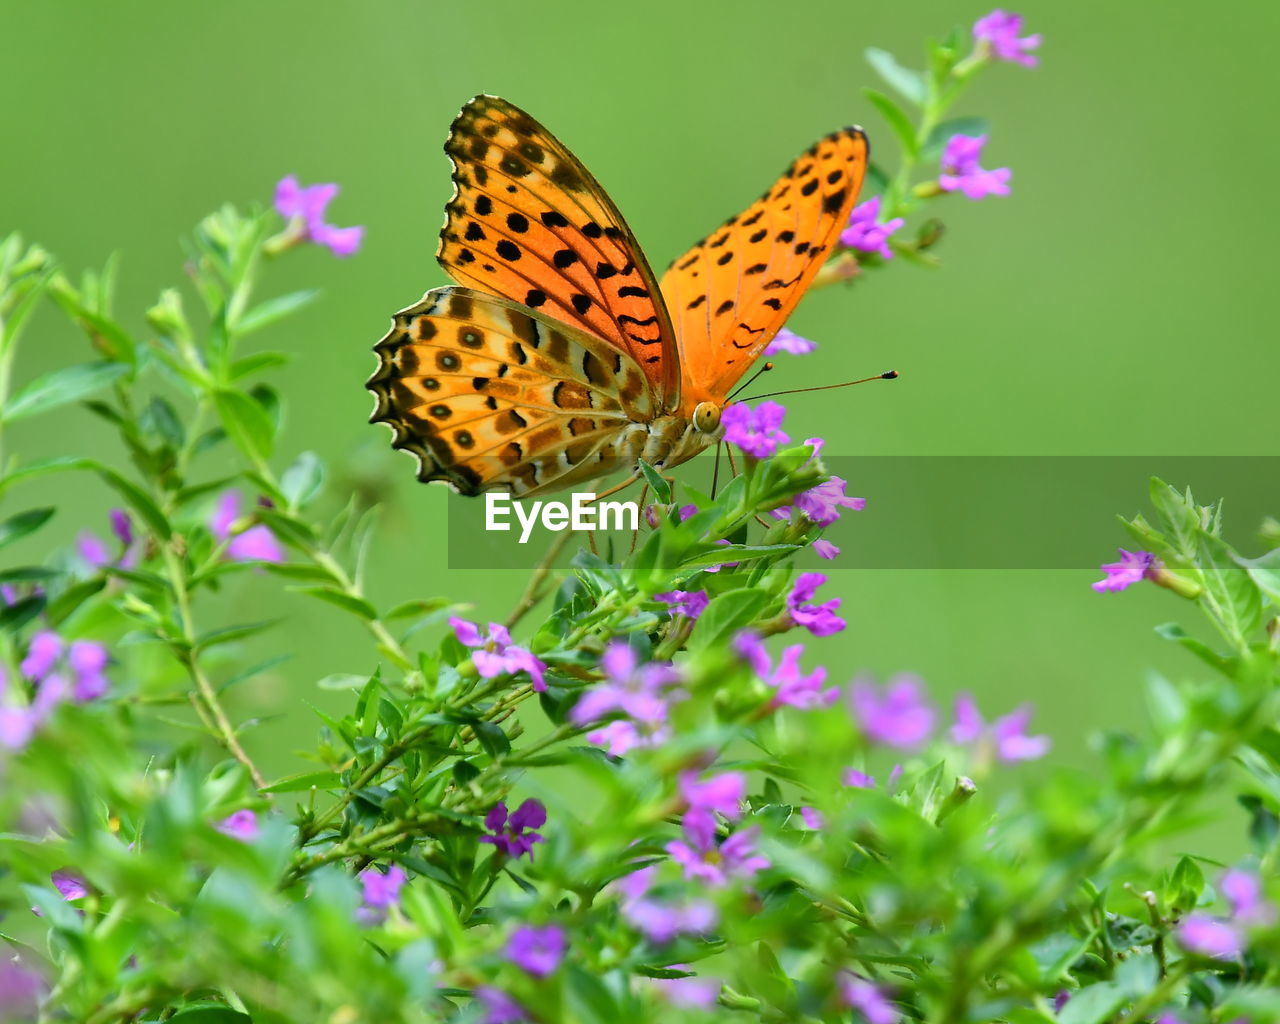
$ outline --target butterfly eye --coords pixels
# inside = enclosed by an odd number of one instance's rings
[[[717,404],[710,402],[702,402],[695,407],[693,415],[694,428],[703,433],[710,434],[718,428],[720,422],[721,410]]]

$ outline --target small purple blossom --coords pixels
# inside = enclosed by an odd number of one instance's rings
[[[1009,714],[997,719],[988,727],[970,694],[962,693],[955,700],[955,724],[950,731],[951,740],[959,745],[993,746],[999,760],[1006,762],[1038,759],[1046,754],[1051,745],[1047,736],[1027,736],[1025,730],[1032,714],[1031,705],[1024,705]]]
[[[40,975],[24,966],[15,959],[6,958],[0,960],[0,1019],[16,1021],[35,1018],[38,1003],[44,988]]]
[[[1112,563],[1105,563],[1100,567],[1105,574],[1104,578],[1091,584],[1092,589],[1098,593],[1123,591],[1144,578],[1149,578],[1154,574],[1156,561],[1152,553],[1143,551],[1132,552],[1119,548],[1120,561]]]
[[[834,524],[840,517],[842,508],[857,511],[865,509],[867,502],[866,498],[850,496],[844,492],[848,482],[838,477],[832,477],[822,483],[795,496],[793,504],[775,509],[770,513],[774,518],[788,519],[793,511],[798,511],[816,525],[825,527]]]
[[[641,665],[634,649],[624,641],[614,641],[606,649],[601,657],[600,665],[605,677],[603,682],[587,691],[574,706],[569,715],[570,721],[579,726],[592,723],[615,711],[631,714],[648,706],[640,703],[654,697],[677,682],[679,677],[673,666],[665,662],[649,662]]]
[[[674,1005],[700,1009],[709,1009],[715,1005],[720,995],[722,984],[718,979],[708,977],[691,976],[679,978],[652,979],[652,986],[659,996]],[[671,964],[670,969],[689,971],[690,967],[686,964]]]
[[[302,187],[295,176],[289,175],[277,184],[275,195],[275,208],[280,215],[295,223],[306,239],[328,248],[336,255],[344,258],[358,251],[365,228],[358,226],[339,228],[326,222],[324,216],[327,206],[338,194],[339,186],[331,183]]]
[[[826,822],[824,816],[816,808],[809,806],[802,806],[800,809],[800,816],[806,828],[810,830],[817,831],[822,830],[825,826]]]
[[[112,532],[120,543],[121,553],[119,557],[113,558],[106,543],[91,531],[82,531],[77,538],[77,548],[84,561],[94,568],[113,566],[130,567],[137,562],[137,553],[132,547],[134,539],[132,524],[127,513],[123,509],[115,508],[110,510],[109,517]]]
[[[874,789],[877,784],[874,777],[858,769],[848,768],[842,773],[841,780],[844,785],[851,788],[864,789]]]
[[[483,1024],[516,1024],[530,1019],[523,1006],[511,996],[499,989],[487,986],[482,986],[473,989],[473,996],[484,1008]]]
[[[865,678],[855,681],[850,691],[850,703],[853,714],[865,736],[872,742],[895,748],[912,749],[920,746],[927,741],[934,727],[935,713],[925,697],[922,681],[916,675],[900,674],[889,679],[883,691]]]
[[[545,824],[547,817],[545,807],[540,801],[531,798],[524,801],[517,810],[509,815],[504,801],[500,801],[489,811],[484,820],[485,827],[494,834],[480,837],[479,842],[491,844],[513,860],[528,854],[531,860],[533,845],[544,839],[536,830]]]
[[[1244,938],[1239,928],[1230,922],[1201,913],[1193,913],[1185,918],[1178,926],[1177,935],[1179,942],[1190,951],[1216,959],[1231,959],[1239,955],[1244,949]]]
[[[697,619],[706,608],[709,603],[709,597],[706,591],[690,591],[676,590],[669,592],[654,595],[655,600],[668,605],[672,616],[683,615],[691,619]]]
[[[691,812],[718,813],[730,820],[737,820],[742,814],[742,805],[746,791],[746,777],[740,772],[725,772],[705,780],[699,780],[695,772],[685,772],[679,776],[679,789]]]
[[[975,41],[980,45],[985,44],[997,59],[1021,64],[1028,67],[1035,67],[1039,60],[1029,52],[1038,48],[1043,38],[1038,33],[1018,38],[1018,34],[1022,29],[1023,18],[1018,14],[995,9],[975,22],[972,31]]]
[[[508,630],[502,624],[490,622],[487,633],[482,634],[476,624],[455,616],[448,620],[459,641],[473,650],[472,660],[480,677],[491,679],[505,674],[515,675],[525,671],[530,677],[534,691],[543,693],[546,689],[544,673],[547,666],[526,648],[513,644]]]
[[[111,556],[106,544],[98,537],[90,531],[83,531],[77,535],[76,543],[77,549],[82,559],[92,567],[100,568],[111,563]]]
[[[233,490],[226,492],[221,496],[209,521],[210,530],[218,541],[227,543],[225,557],[232,561],[256,561],[278,563],[285,561],[284,552],[271,530],[265,524],[256,524],[233,534],[233,527],[239,517],[240,496]]]
[[[840,554],[840,548],[830,542],[823,539],[815,540],[812,546],[815,553],[821,558],[828,560],[833,560]]]
[[[833,598],[822,604],[811,603],[818,588],[827,582],[826,575],[819,573],[802,573],[798,577],[792,590],[785,599],[790,618],[796,625],[807,629],[815,636],[828,636],[846,629],[847,622],[836,613],[842,599]]]
[[[60,636],[52,631],[42,630],[34,634],[29,642],[27,655],[20,664],[19,669],[22,674],[34,680],[41,680],[50,673],[61,655],[63,647],[63,642]]]
[[[1276,919],[1276,907],[1265,898],[1260,877],[1256,874],[1239,868],[1233,868],[1225,871],[1219,882],[1219,890],[1230,907],[1233,920],[1241,924],[1253,926],[1263,926],[1271,924]]]
[[[945,147],[940,161],[942,170],[938,180],[940,188],[945,192],[960,191],[970,200],[979,200],[988,195],[1010,195],[1009,181],[1012,173],[1008,167],[989,170],[982,168],[979,163],[981,151],[987,141],[987,135],[973,136],[958,134],[950,138]]]
[[[869,1024],[895,1024],[900,1018],[884,989],[868,980],[852,973],[842,972],[839,982],[840,994],[843,1004],[854,1010]]]
[[[665,944],[680,934],[701,934],[709,931],[715,926],[718,916],[715,906],[706,901],[662,902],[649,895],[657,869],[652,865],[617,879],[611,887],[622,896],[620,908],[622,916],[635,928],[656,944]]]
[[[223,834],[247,843],[253,841],[259,836],[260,826],[256,812],[249,809],[241,809],[234,812],[216,824],[215,828]]]
[[[723,409],[720,422],[724,428],[724,440],[737,446],[746,454],[755,458],[763,458],[773,455],[780,445],[788,443],[790,438],[781,428],[786,409],[781,404],[768,400],[753,410],[741,402],[734,402]]]
[[[393,862],[385,872],[371,865],[358,875],[362,885],[364,903],[367,907],[384,910],[397,905],[399,901],[401,890],[406,882],[407,876],[403,868]]]
[[[754,845],[760,829],[753,827],[736,832],[717,845],[715,819],[709,814],[691,811],[683,818],[683,833],[686,841],[677,840],[666,844],[666,849],[674,861],[682,866],[686,879],[692,881],[699,880],[713,887],[724,887],[733,878],[749,879],[762,870],[770,866],[770,860],[755,852]]]
[[[25,709],[32,729],[38,725],[57,703],[69,696],[79,703],[86,703],[103,696],[110,687],[105,672],[109,657],[107,649],[95,641],[79,640],[67,645],[57,633],[45,630],[32,635],[27,654],[20,666],[20,671],[38,684],[36,699],[32,707]],[[10,715],[11,720],[16,723],[17,717]],[[67,682],[67,671],[72,682]]]
[[[731,649],[751,667],[754,673],[762,679],[768,676],[772,667],[772,662],[760,638],[754,633],[748,630],[744,630],[735,635],[730,644]]]
[[[53,871],[50,877],[52,882],[64,901],[71,901],[85,898],[89,893],[88,885],[81,875],[70,869],[65,868]]]
[[[786,705],[804,710],[830,706],[839,698],[839,687],[825,687],[826,669],[820,666],[807,675],[799,668],[799,660],[803,652],[803,645],[798,644],[789,646],[783,650],[775,670],[759,641],[751,633],[741,633],[733,642],[735,649],[747,659],[759,676],[777,691],[770,703],[774,708]]]
[[[763,355],[768,356],[783,353],[794,355],[804,355],[813,352],[817,346],[816,342],[800,336],[783,326],[763,350]]]
[[[543,927],[522,926],[516,929],[508,941],[505,951],[508,959],[535,978],[546,978],[558,969],[565,953],[566,939],[563,929],[554,924]]]
[[[877,224],[880,215],[881,197],[876,196],[854,207],[851,212],[847,226],[840,235],[841,245],[863,252],[876,253],[886,260],[893,257],[893,252],[887,243],[888,238],[905,224],[905,220],[899,217]]]
[[[1054,996],[1053,1005],[1055,1014],[1059,1014],[1070,999],[1072,993],[1067,989],[1062,989]]]

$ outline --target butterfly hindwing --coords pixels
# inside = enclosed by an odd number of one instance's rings
[[[676,327],[684,380],[698,382],[709,394],[723,398],[780,329],[829,255],[854,205],[867,167],[868,145],[861,129],[849,128],[825,137],[797,159],[774,185],[740,215],[732,218],[671,264],[661,280],[661,289]]]
[[[496,293],[603,339],[622,350],[642,367],[653,391],[672,406],[677,399],[680,379],[674,333],[653,273],[626,222],[597,181],[562,143],[528,114],[500,98],[479,95],[468,103],[455,120],[445,148],[454,165],[455,195],[449,204],[436,258],[459,284]]]
[[[395,433],[394,447],[409,450],[419,458],[421,481],[444,480],[466,495],[503,487],[520,496],[598,475],[614,452],[610,445],[630,424],[651,421],[657,410],[643,370],[631,357],[592,335],[509,300],[464,288],[449,287],[430,290],[420,302],[396,314],[392,330],[375,347],[381,365],[367,384],[378,400],[372,421],[389,423]]]

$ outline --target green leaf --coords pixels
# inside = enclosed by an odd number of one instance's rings
[[[1239,562],[1246,570],[1256,586],[1264,593],[1273,604],[1280,606],[1280,547],[1256,559],[1250,560],[1243,559]]]
[[[171,1024],[253,1024],[253,1017],[236,1011],[222,1004],[209,1003],[184,1009],[165,1019]]]
[[[927,160],[936,160],[941,154],[950,138],[958,134],[977,136],[987,134],[990,128],[989,121],[985,118],[972,116],[950,119],[935,126],[920,150],[921,157]]]
[[[291,360],[287,354],[276,352],[261,352],[242,357],[233,361],[228,369],[227,377],[229,381],[234,381],[246,376],[263,370],[285,365]]]
[[[670,504],[672,500],[671,486],[667,480],[653,467],[643,460],[638,460],[639,467],[645,479],[654,493],[655,502],[661,504]]]
[[[703,649],[726,641],[730,636],[750,623],[771,599],[772,595],[760,588],[742,588],[718,595],[712,599],[699,618],[689,644],[690,649]]]
[[[510,740],[500,726],[492,722],[477,720],[470,724],[477,738],[491,758],[497,759],[511,752]]]
[[[369,601],[351,594],[325,587],[304,587],[302,588],[289,588],[321,600],[353,613],[366,620],[371,621],[378,617],[377,610]]]
[[[288,502],[289,507],[293,509],[304,507],[311,502],[323,486],[325,475],[325,467],[319,456],[312,452],[303,451],[289,468],[285,470],[281,478],[281,489]]]
[[[15,471],[0,479],[0,490],[16,482],[54,473],[75,470],[87,470],[95,472],[110,486],[118,492],[132,508],[162,540],[168,540],[173,533],[165,516],[150,498],[135,484],[114,470],[92,459],[75,457],[57,457],[32,463]]]
[[[211,630],[198,636],[194,645],[196,650],[207,650],[222,645],[235,642],[264,631],[277,623],[281,620],[275,619]]]
[[[918,106],[923,104],[927,94],[927,86],[923,73],[906,68],[900,65],[891,53],[877,48],[867,48],[864,52],[866,60],[883,80],[905,98]]]
[[[334,771],[319,771],[288,776],[266,786],[259,792],[268,793],[301,792],[313,789],[327,790],[342,788],[342,775]]]
[[[226,389],[220,389],[214,392],[214,403],[227,436],[247,455],[254,461],[266,460],[272,452],[274,441],[274,425],[271,418],[261,405],[242,392]]]
[[[1125,987],[1113,982],[1099,982],[1073,994],[1058,1016],[1059,1024],[1101,1024],[1112,1016],[1128,999],[1129,995]]]
[[[884,94],[866,87],[863,91],[866,97],[882,115],[898,140],[906,157],[913,160],[918,154],[919,149],[915,128],[907,114]]]
[[[714,549],[688,558],[681,563],[681,569],[700,568],[734,562],[743,562],[798,549],[798,545],[788,544],[776,544],[774,545],[758,545],[718,546]]]
[[[320,293],[318,289],[305,289],[264,301],[241,316],[232,326],[232,330],[241,335],[245,335],[265,327],[299,310],[315,299]]]
[[[67,367],[44,375],[31,382],[6,403],[2,416],[4,422],[12,422],[66,405],[96,391],[129,372],[130,366],[120,362],[98,362]]]
[[[18,600],[11,604],[0,607],[0,629],[11,631],[16,631],[40,613],[46,605],[46,597],[42,594],[35,594]]]
[[[1198,557],[1197,561],[1202,573],[1205,590],[1201,599],[1207,602],[1226,633],[1241,647],[1245,644],[1247,635],[1260,625],[1262,617],[1261,595],[1251,576],[1239,562],[1237,555],[1224,541],[1201,530],[1199,534],[1197,546]]]
[[[1153,477],[1149,485],[1149,499],[1157,512],[1159,522],[1166,533],[1168,541],[1181,556],[1188,558],[1194,557],[1197,536],[1200,528],[1200,515],[1189,492],[1184,496],[1160,479]]]
[[[370,678],[366,675],[347,673],[331,673],[317,681],[316,686],[321,689],[332,691],[343,691],[358,690],[365,686]]]
[[[55,514],[56,510],[53,506],[29,510],[11,517],[0,523],[0,547],[6,546],[34,532],[43,526]]]

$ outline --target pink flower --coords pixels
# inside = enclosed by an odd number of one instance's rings
[[[406,882],[406,872],[397,864],[392,863],[385,873],[372,865],[358,875],[362,885],[364,903],[368,908],[385,909],[398,905],[401,890]]]
[[[85,898],[89,892],[87,884],[82,877],[70,869],[64,868],[51,873],[51,880],[65,902]]]
[[[1147,551],[1133,552],[1118,548],[1121,557],[1119,562],[1102,564],[1101,568],[1105,574],[1104,578],[1091,584],[1092,589],[1097,593],[1121,591],[1145,578],[1150,578],[1154,572],[1155,556]]]
[[[1037,759],[1045,755],[1051,743],[1047,736],[1026,736],[1025,730],[1032,713],[1031,705],[1025,705],[1011,713],[998,719],[988,728],[971,695],[962,693],[955,700],[955,714],[956,722],[949,733],[953,742],[963,745],[977,745],[992,744],[1000,760],[1007,762]]]
[[[877,223],[880,212],[881,196],[876,196],[854,207],[851,212],[847,226],[840,235],[840,244],[863,252],[879,254],[883,259],[891,259],[894,255],[886,240],[905,223],[903,217],[894,218],[882,223]]]
[[[565,933],[559,926],[550,925],[541,928],[526,926],[516,928],[508,941],[505,952],[510,961],[537,979],[548,977],[557,970],[564,956],[566,945]]]
[[[783,353],[798,355],[808,354],[814,351],[817,346],[815,342],[797,335],[784,327],[779,330],[763,351],[763,355],[768,356]]]
[[[842,972],[839,981],[839,988],[842,1001],[847,1006],[853,1009],[869,1024],[896,1024],[900,1017],[882,988],[868,980],[848,972]]]
[[[975,22],[972,30],[975,41],[986,45],[997,59],[1021,64],[1028,67],[1036,67],[1039,59],[1028,52],[1038,48],[1042,40],[1041,34],[1034,34],[1018,39],[1023,20],[1021,15],[996,9]]]
[[[866,678],[855,681],[850,692],[850,701],[853,714],[865,736],[872,742],[896,748],[911,749],[921,746],[927,741],[933,729],[935,718],[934,711],[925,698],[922,681],[915,675],[901,674],[889,679],[884,689],[880,690]]]
[[[802,806],[800,809],[800,816],[806,828],[815,831],[822,830],[825,826],[825,819],[821,813],[816,809],[810,806]]]
[[[700,934],[710,931],[716,924],[717,912],[713,904],[703,901],[674,902],[657,900],[650,894],[657,868],[652,865],[618,878],[610,887],[622,897],[620,908],[622,916],[635,928],[656,944],[665,944],[680,934]]]
[[[526,648],[512,644],[509,632],[503,625],[491,622],[486,634],[482,634],[475,624],[455,616],[448,619],[459,641],[473,650],[472,660],[480,677],[492,679],[505,674],[514,675],[524,671],[531,677],[533,691],[544,692],[546,688],[544,674],[546,665]]]
[[[973,136],[958,134],[949,138],[941,158],[942,171],[937,182],[944,192],[960,191],[970,200],[979,200],[988,195],[1010,195],[1009,181],[1012,173],[1007,167],[987,171],[979,165],[980,152],[987,141],[987,135]]]
[[[535,799],[528,799],[514,812],[508,816],[506,804],[500,801],[489,811],[484,820],[485,827],[494,834],[480,837],[479,842],[493,845],[509,857],[517,859],[527,853],[532,861],[532,846],[544,838],[535,830],[545,825],[547,817],[545,808],[541,802]]]
[[[530,1019],[523,1006],[511,996],[499,989],[481,985],[473,990],[473,996],[484,1009],[483,1024],[516,1024]]]
[[[1219,882],[1220,892],[1231,908],[1231,916],[1237,923],[1263,926],[1271,924],[1276,919],[1276,908],[1265,897],[1259,875],[1237,868],[1233,868],[1225,871]]]
[[[762,870],[770,866],[770,861],[755,852],[754,844],[760,830],[754,827],[738,831],[717,845],[715,819],[709,814],[692,811],[685,815],[683,826],[685,841],[674,841],[667,844],[666,848],[672,859],[682,866],[686,880],[702,881],[713,887],[724,887],[733,878],[749,879]]]
[[[227,491],[220,498],[209,523],[210,530],[218,541],[227,543],[225,557],[232,561],[256,561],[278,563],[285,561],[284,553],[279,543],[266,525],[257,524],[233,533],[233,526],[239,517],[239,495],[234,491]]]
[[[260,832],[260,828],[257,816],[252,810],[242,809],[234,812],[217,824],[215,828],[224,834],[245,842],[251,842],[256,839]]]
[[[813,549],[816,554],[823,559],[832,560],[836,558],[840,552],[840,548],[830,542],[823,539],[820,539],[813,542]]]
[[[743,403],[735,402],[724,408],[721,417],[721,423],[724,428],[724,440],[737,446],[746,454],[758,459],[773,455],[780,445],[787,444],[791,438],[780,428],[786,411],[781,404],[771,401],[765,401],[754,411]]]
[[[1244,947],[1244,939],[1239,929],[1228,921],[1195,912],[1187,917],[1178,925],[1177,936],[1181,944],[1190,951],[1216,959],[1231,959],[1240,955]]]
[[[340,190],[336,184],[320,184],[302,187],[295,176],[289,175],[278,183],[275,194],[275,209],[285,218],[295,222],[308,240],[328,248],[337,256],[344,257],[355,253],[361,244],[364,228],[359,226],[339,228],[329,224],[324,220],[325,210]]]
[[[0,960],[0,1019],[16,1021],[35,1020],[40,997],[44,989],[43,982],[39,974],[21,964],[17,958],[7,952]]]
[[[836,612],[842,601],[835,597],[820,605],[811,603],[818,588],[828,580],[822,573],[803,573],[798,576],[795,584],[786,601],[789,616],[796,625],[807,629],[815,636],[827,636],[843,630],[847,624]]]
[[[820,484],[795,496],[793,505],[785,506],[772,510],[771,515],[778,519],[788,519],[793,511],[798,511],[807,519],[819,526],[830,526],[840,518],[842,508],[858,511],[864,510],[868,501],[864,498],[845,495],[847,481],[838,477],[833,477]]]
[[[719,997],[722,985],[721,981],[709,977],[690,976],[680,978],[652,979],[652,985],[661,997],[674,1005],[699,1009],[709,1009],[715,1005]],[[687,964],[672,964],[669,969],[680,970],[691,970]]]
[[[861,789],[874,789],[877,785],[874,777],[858,769],[848,768],[842,774],[841,781],[847,787]]]

